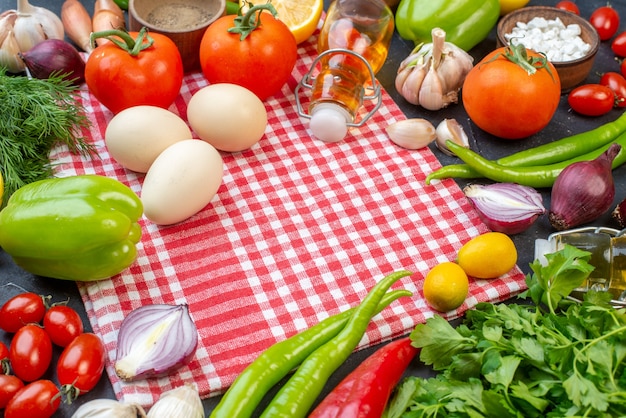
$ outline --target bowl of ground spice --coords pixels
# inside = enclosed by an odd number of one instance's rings
[[[199,49],[202,37],[207,27],[225,13],[226,4],[225,0],[178,0],[174,1],[166,0],[129,0],[129,27],[131,31],[138,31],[145,26],[149,31],[162,34],[172,39],[180,51],[185,72],[187,73],[196,71],[200,69],[199,56]]]

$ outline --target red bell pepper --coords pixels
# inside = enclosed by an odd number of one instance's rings
[[[392,391],[398,383],[406,369],[414,357],[418,353],[419,349],[412,346],[410,338],[406,337],[387,344],[372,354],[338,384],[310,414],[308,418],[380,418],[384,410]]]

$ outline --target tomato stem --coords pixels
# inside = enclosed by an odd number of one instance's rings
[[[548,72],[554,81],[554,77],[547,58],[544,53],[539,53],[539,56],[535,56],[529,57],[525,46],[521,44],[516,44],[511,41],[510,45],[506,47],[502,55],[511,62],[516,64],[523,69],[530,75],[535,74],[537,70],[544,69]],[[501,54],[497,54],[493,59],[494,60],[498,58]]]
[[[142,27],[138,33],[136,40],[126,30],[120,29],[111,29],[92,33],[90,37],[90,42],[94,45],[95,39],[103,38],[110,41],[133,56],[137,56],[142,51],[152,46],[155,40],[148,34],[148,30],[146,27]]]
[[[261,25],[261,20],[260,16],[264,9],[270,11],[275,18],[277,16],[277,12],[273,5],[269,3],[257,5],[252,5],[244,15],[238,14],[238,16],[234,18],[234,26],[228,29],[228,33],[233,33],[240,34],[240,40],[242,41],[246,39],[248,35],[249,35]],[[257,14],[259,18],[256,18]]]

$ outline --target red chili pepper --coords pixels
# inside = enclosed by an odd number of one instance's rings
[[[406,337],[387,344],[372,354],[338,384],[311,413],[307,418],[352,418],[356,417],[363,418],[379,418],[382,414],[392,391],[398,383],[407,367],[419,350],[411,345],[411,339]]]

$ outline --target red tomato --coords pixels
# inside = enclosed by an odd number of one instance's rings
[[[17,392],[9,402],[4,412],[4,418],[49,418],[58,410],[61,400],[60,392],[57,386],[51,380],[37,380],[25,386]]]
[[[20,379],[13,375],[0,374],[0,409],[4,409],[10,401],[20,389],[24,387],[24,383]]]
[[[65,347],[77,336],[83,333],[84,328],[82,320],[76,310],[66,305],[55,305],[48,309],[43,319],[43,327],[50,337],[53,343],[61,347]]]
[[[0,374],[10,374],[10,370],[9,351],[7,347],[4,343],[0,342]]]
[[[614,72],[608,72],[603,74],[600,80],[599,84],[610,88],[613,92],[615,96],[614,101],[614,107],[626,107],[626,79],[621,74]]]
[[[62,352],[57,363],[57,377],[61,385],[68,385],[72,388],[70,395],[74,398],[91,390],[99,381],[103,372],[105,361],[105,348],[99,337],[91,333],[83,333],[75,338]]]
[[[26,324],[31,323],[39,323],[42,319],[46,311],[46,307],[42,296],[36,294],[31,292],[26,292],[14,296],[4,303],[0,309],[0,328],[7,332],[14,333],[20,328]]]
[[[555,7],[558,9],[565,10],[573,13],[577,15],[580,15],[580,11],[577,5],[572,1],[561,1],[557,3]]]
[[[603,41],[607,40],[614,36],[618,29],[620,21],[618,12],[613,8],[609,6],[603,6],[596,9],[591,15],[589,21],[597,31],[600,38]]]
[[[626,79],[626,59],[622,61],[620,65],[620,72]]]
[[[468,73],[462,88],[462,102],[471,120],[481,129],[500,138],[511,139],[519,139],[527,137],[538,132],[548,125],[558,106],[561,94],[560,79],[553,65],[545,60],[545,67],[538,69],[532,76],[523,68],[506,57],[510,50],[505,46],[490,53]],[[538,58],[543,57],[533,51],[527,51],[528,56]]]
[[[52,356],[52,344],[50,338],[43,328],[38,325],[32,324],[24,326],[17,331],[13,337],[10,347],[9,358],[14,374],[22,380],[27,382],[31,382],[41,378],[47,370],[50,364]]]
[[[209,26],[203,36],[200,46],[200,62],[203,73],[209,83],[230,83],[239,85],[255,93],[262,101],[278,92],[289,79],[297,59],[297,44],[293,35],[285,24],[268,13],[263,13],[260,26],[255,29],[242,41],[240,33],[229,33],[228,29],[234,26],[236,15],[226,15],[217,20]]]
[[[615,100],[615,95],[612,90],[608,87],[597,84],[586,84],[573,89],[568,96],[568,103],[575,112],[587,116],[599,116],[608,113],[613,107]]]
[[[611,49],[618,57],[622,58],[626,57],[626,31],[617,35],[613,40],[611,44]]]
[[[114,113],[136,105],[151,105],[167,109],[174,101],[179,94],[183,78],[183,66],[181,56],[174,42],[165,36],[151,31],[148,35],[155,41],[152,45],[142,50],[135,56],[115,44],[108,42],[94,49],[87,60],[85,70],[85,80],[90,92],[105,106]],[[128,33],[139,42],[139,32]],[[145,39],[141,44],[145,45],[149,42]]]

